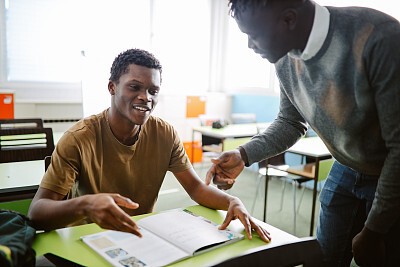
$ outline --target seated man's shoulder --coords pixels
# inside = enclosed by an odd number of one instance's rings
[[[147,126],[150,128],[159,130],[163,129],[169,131],[173,131],[174,128],[170,123],[163,119],[159,117],[155,116],[152,115],[146,123],[146,127]]]
[[[74,138],[82,140],[87,138],[91,139],[95,138],[96,134],[97,133],[101,132],[101,117],[100,119],[98,115],[94,115],[87,117],[77,122],[66,131],[64,135],[66,137]]]

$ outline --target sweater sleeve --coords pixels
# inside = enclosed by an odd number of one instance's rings
[[[280,110],[277,117],[271,125],[262,133],[255,136],[247,143],[242,146],[247,154],[249,165],[274,156],[284,152],[294,144],[306,133],[307,127],[305,120],[293,105],[282,88],[281,87],[280,100]]]
[[[387,232],[394,223],[400,216],[400,110],[400,69],[399,65],[400,59],[400,28],[398,24],[393,23],[391,27],[386,27],[384,32],[380,31],[380,35],[385,37],[377,40],[379,41],[371,40],[366,47],[364,54],[364,59],[366,71],[373,89],[374,88],[375,102],[381,129],[381,134],[388,152],[378,183],[374,201],[366,222],[366,226],[370,229],[377,232],[383,233]]]

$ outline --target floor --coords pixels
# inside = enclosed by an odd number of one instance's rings
[[[284,181],[277,178],[271,178],[269,184],[268,196],[267,223],[299,237],[309,237],[312,201],[312,190],[305,188],[302,201],[296,217],[296,229],[294,232],[293,221],[293,193],[291,184],[286,183],[286,188],[284,192],[282,210],[280,210],[281,196]],[[167,173],[167,175],[161,189],[158,200],[155,206],[154,212],[170,209],[184,207],[196,204],[187,194],[183,188],[171,173]],[[234,186],[228,193],[240,198],[250,213],[256,192],[257,174],[256,169],[246,168],[238,178]],[[263,215],[264,181],[262,181],[259,191],[254,210],[252,216],[260,220],[263,220]],[[203,164],[195,164],[194,167],[199,176],[204,180],[208,167]],[[315,236],[320,204],[317,199],[314,228],[313,232]],[[297,205],[303,190],[297,187],[296,194]],[[354,262],[350,266],[357,266]]]

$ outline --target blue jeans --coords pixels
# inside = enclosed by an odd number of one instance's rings
[[[335,161],[329,174],[319,198],[321,203],[321,207],[317,229],[317,239],[321,246],[324,256],[325,266],[350,266],[352,258],[352,238],[361,231],[365,222],[372,205],[378,180],[378,176],[365,175],[357,172]],[[400,266],[400,247],[399,243],[400,233],[400,219],[391,229],[387,235],[386,250],[386,266]]]

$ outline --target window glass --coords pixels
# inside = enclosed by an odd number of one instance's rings
[[[80,1],[74,0],[68,1],[54,0],[28,1],[24,0],[11,0],[6,2],[6,25],[7,81],[40,81],[75,82],[80,80],[79,69],[79,60],[80,54],[78,38],[79,20],[75,20],[74,11]]]
[[[148,48],[150,27],[150,15],[148,1],[140,0],[124,0],[102,1],[87,0],[83,1],[77,0],[11,0],[6,2],[6,46],[7,60],[6,65],[8,81],[70,82],[80,82],[82,77],[82,51],[93,56],[93,60],[97,60],[100,64],[104,58],[108,58],[118,52],[133,47]],[[112,61],[107,63],[111,65]]]
[[[224,79],[224,86],[227,91],[243,88],[259,88],[260,91],[267,92],[270,88],[271,78],[272,64],[268,62],[268,60],[264,59],[258,54],[254,53],[252,49],[248,48],[247,35],[241,32],[233,18],[229,18],[229,23],[227,45],[225,70]]]
[[[116,56],[123,51],[133,48],[137,48],[150,50],[151,15],[150,8],[150,1],[142,0],[86,1],[81,2],[81,8],[86,11],[82,19],[82,29],[81,44],[85,52],[82,61],[82,87],[83,109],[84,115],[88,115],[95,114],[110,106],[110,96],[107,87],[110,75],[110,68]]]
[[[189,91],[193,92],[200,91],[208,91],[210,52],[210,30],[211,26],[210,17],[210,1],[181,0],[154,0],[153,21],[152,50],[160,60],[163,66],[163,82],[162,87],[164,92],[170,92]]]

